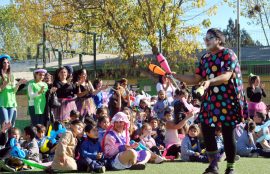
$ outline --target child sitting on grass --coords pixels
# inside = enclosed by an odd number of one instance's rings
[[[20,130],[17,128],[11,128],[11,123],[6,123],[4,122],[2,126],[2,131],[0,137],[0,145],[5,147],[0,150],[0,159],[4,159],[10,157],[9,152],[11,151],[10,140],[13,138],[15,138],[18,143],[21,135]]]
[[[152,127],[152,131],[151,135],[154,139],[158,147],[161,147],[159,148],[164,149],[165,143],[164,145],[165,133],[165,128],[162,127],[165,127],[161,125],[165,125],[165,123],[160,121],[158,118],[151,118],[150,123],[151,129]]]
[[[88,124],[85,128],[85,132],[87,136],[85,140],[82,143],[79,148],[80,156],[79,160],[77,162],[79,172],[80,171],[86,171],[88,172],[93,171],[97,173],[104,173],[106,169],[105,166],[104,156],[103,155],[100,143],[98,141],[98,130],[95,124]]]
[[[24,138],[25,142],[23,142],[21,146],[24,151],[25,151],[26,155],[26,159],[28,159],[32,160],[36,162],[40,162],[39,155],[39,148],[37,140],[35,139],[36,135],[34,128],[32,126],[28,126],[24,128]]]
[[[141,140],[140,143],[148,149],[151,153],[151,157],[150,161],[155,163],[157,164],[161,163],[166,160],[163,158],[160,150],[163,150],[163,147],[157,147],[155,140],[151,137],[152,130],[151,126],[147,123],[144,123],[141,129],[140,140]]]
[[[261,156],[270,158],[270,152],[265,151],[256,147],[256,144],[253,137],[254,137],[255,129],[256,125],[253,121],[249,121],[246,125],[242,134],[239,138],[236,145],[237,147],[237,154],[241,156],[242,157],[256,157]]]
[[[268,129],[260,129],[260,127],[264,127],[265,124],[268,124],[269,126],[268,122],[265,122],[266,118],[266,115],[260,112],[256,112],[253,119],[256,125],[257,131],[255,131],[255,141],[257,142],[256,146],[263,149],[267,151],[270,151],[270,146],[269,141],[267,137],[268,136],[269,138],[270,134],[269,127],[268,125]]]
[[[111,167],[114,169],[119,170],[127,169],[129,168],[134,169],[141,170],[145,169],[145,165],[149,160],[151,156],[150,152],[146,151],[147,150],[135,151],[135,150],[139,145],[138,143],[130,144],[130,138],[129,131],[130,123],[126,114],[122,112],[117,112],[112,119],[111,125],[109,129],[107,131],[105,135],[102,143],[102,147],[104,150],[105,157],[109,159]]]
[[[165,116],[166,122],[166,127],[165,138],[164,142],[167,150],[166,155],[167,156],[172,156],[176,158],[178,157],[180,152],[181,152],[181,141],[179,138],[178,130],[183,128],[187,123],[188,119],[193,116],[193,113],[192,112],[188,113],[187,113],[185,118],[182,120],[178,122],[178,118],[177,121],[173,119],[172,114],[166,114],[166,118]]]
[[[73,170],[77,170],[77,165],[75,159],[74,160],[75,154],[75,150],[77,143],[77,138],[81,138],[83,135],[84,124],[80,121],[79,120],[75,120],[71,122],[70,130],[65,133],[60,139],[58,144],[56,147],[55,154],[51,167],[54,170],[68,171]]]
[[[35,126],[36,130],[36,139],[38,143],[39,147],[41,147],[41,146],[46,139],[46,135],[45,137],[46,131],[46,127],[44,125],[38,124]]]
[[[206,155],[202,153],[202,148],[201,150],[200,143],[198,137],[200,130],[198,126],[199,125],[193,124],[195,125],[191,125],[188,130],[188,134],[183,140],[181,146],[181,157],[183,161],[199,162],[208,163],[208,159]]]

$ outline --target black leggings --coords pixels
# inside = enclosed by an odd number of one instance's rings
[[[179,155],[177,154],[181,152],[181,146],[177,144],[175,144],[171,146],[167,149],[167,153],[166,156],[172,156],[176,157]]]
[[[222,132],[224,143],[224,148],[228,164],[229,163],[234,163],[235,161],[236,149],[236,145],[234,137],[234,127],[230,126],[224,126],[223,124],[222,128]],[[206,151],[209,152],[213,152],[218,151],[217,145],[215,137],[215,127],[212,127],[208,125],[202,124],[202,131],[204,139],[205,147],[206,145]]]

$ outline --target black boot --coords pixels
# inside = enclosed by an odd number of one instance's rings
[[[219,174],[218,169],[217,167],[213,167],[209,166],[205,171],[203,174]]]
[[[228,168],[225,170],[225,174],[235,174],[234,169],[232,168]]]

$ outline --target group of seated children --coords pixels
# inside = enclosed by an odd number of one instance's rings
[[[3,123],[0,136],[0,159],[1,157],[0,168],[7,170],[13,166],[6,163],[7,159],[14,158],[23,159],[46,166],[49,169],[55,171],[73,171],[73,170],[102,173],[108,170],[119,170],[128,169],[141,170],[145,169],[145,164],[150,162],[158,164],[164,161],[173,160],[179,158],[187,162],[198,162],[209,163],[204,146],[203,137],[200,130],[200,124],[195,124],[194,120],[198,111],[197,106],[187,99],[190,99],[185,91],[176,91],[175,99],[172,103],[168,103],[165,93],[161,90],[159,93],[157,102],[151,105],[145,99],[141,99],[138,106],[132,109],[126,107],[112,116],[108,116],[109,111],[105,107],[97,109],[95,116],[85,117],[82,121],[79,113],[71,110],[69,122],[64,123],[56,121],[47,128],[42,125],[28,126],[24,128],[24,134],[22,139],[19,129],[12,127],[10,123]],[[267,121],[265,114],[261,113],[256,113],[254,117],[247,122],[239,124],[236,129],[237,152],[239,156],[248,157],[253,157],[257,156],[270,157],[270,147],[269,143],[270,137],[269,131],[270,121]],[[222,129],[216,126],[216,140],[220,155],[225,157],[222,133]]]

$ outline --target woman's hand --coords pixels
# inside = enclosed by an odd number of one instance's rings
[[[43,86],[42,86],[39,92],[38,93],[38,94],[42,94],[44,91],[45,87]]]
[[[55,87],[53,87],[50,89],[50,93],[53,93],[57,91],[57,88]]]
[[[7,122],[3,122],[2,127],[2,132],[4,133],[12,126],[10,122],[6,123]]]
[[[204,81],[199,85],[202,86],[204,87],[204,90],[208,89],[210,85],[210,81],[208,80]]]

